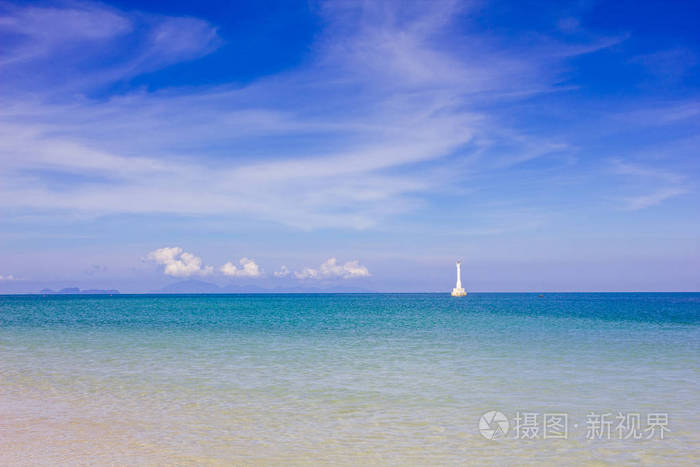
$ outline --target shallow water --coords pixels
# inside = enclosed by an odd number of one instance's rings
[[[344,295],[38,296],[0,296],[0,465],[49,464],[189,464],[208,465],[353,464],[424,465],[447,464],[603,464],[696,465],[700,460],[700,294],[487,294],[473,294],[457,300],[446,294],[352,294]],[[669,432],[651,439],[588,438],[589,414],[640,413],[643,430],[649,413],[667,414]],[[479,417],[489,410],[501,411],[510,422],[509,432],[498,440],[486,439],[479,430]],[[567,417],[567,439],[543,439],[543,415],[564,412]],[[538,438],[522,440],[513,427],[517,413],[537,413]]]

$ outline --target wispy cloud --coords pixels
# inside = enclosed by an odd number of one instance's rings
[[[65,9],[13,8],[0,25],[13,32],[30,24],[28,37],[8,51],[1,69],[13,77],[1,98],[0,157],[5,170],[0,182],[0,196],[18,207],[95,212],[156,212],[186,214],[242,214],[305,229],[325,227],[368,228],[394,215],[415,209],[427,193],[456,183],[468,172],[499,170],[563,148],[559,142],[527,137],[488,115],[488,104],[556,88],[562,63],[568,57],[607,46],[611,41],[594,41],[576,46],[551,42],[532,44],[525,59],[521,49],[500,49],[483,37],[459,36],[453,29],[453,19],[469,7],[457,2],[433,3],[428,10],[419,4],[330,3],[320,8],[327,26],[314,48],[315,58],[298,70],[258,80],[245,87],[228,85],[196,89],[174,89],[156,92],[138,91],[101,100],[88,98],[90,88],[210,53],[219,42],[214,26],[193,18],[147,17],[90,3]],[[91,48],[76,57],[90,61],[90,68],[70,61],[56,73],[77,89],[67,94],[57,82],[30,89],[20,77],[33,67],[43,66],[43,57],[75,51],[92,43]],[[136,46],[128,47],[108,66],[97,66],[99,41],[112,41],[111,51],[129,34]],[[51,177],[74,173],[86,174],[94,180],[59,191],[53,190]],[[486,151],[490,158],[472,158],[466,144],[497,146],[506,142],[513,148],[506,154]],[[53,21],[56,31],[43,37],[41,23]],[[84,33],[71,33],[77,23],[85,28]],[[314,143],[294,143],[312,135]]]
[[[685,177],[682,175],[665,169],[650,167],[629,162],[625,162],[615,158],[612,162],[613,166],[613,169],[617,174],[649,179],[654,179],[672,184],[678,184],[684,181]]]
[[[624,198],[625,208],[629,210],[639,210],[658,205],[671,198],[687,193],[687,190],[680,188],[663,188],[643,195],[628,197]]]
[[[700,100],[693,98],[677,100],[669,102],[655,102],[652,106],[648,105],[643,107],[612,114],[615,119],[644,127],[657,126],[665,126],[683,123],[697,123],[700,116]]]
[[[101,5],[86,3],[76,7],[65,8],[29,6],[23,7],[5,3],[2,7],[2,15],[0,19],[0,31],[7,35],[9,46],[3,48],[0,63],[4,68],[8,65],[19,66],[27,64],[32,60],[37,61],[47,59],[53,54],[59,53],[65,48],[72,48],[90,41],[104,41],[127,34],[133,30],[133,24],[121,13]]]
[[[634,211],[658,205],[669,199],[688,193],[688,189],[684,186],[685,176],[668,170],[641,165],[636,163],[624,162],[618,159],[612,161],[613,167],[613,171],[617,174],[640,181],[643,186],[648,190],[653,186],[653,191],[634,196],[625,196],[622,200],[624,209]]]
[[[0,9],[0,33],[7,44],[0,56],[0,66],[3,72],[5,84],[12,86],[14,92],[35,93],[39,85],[51,93],[74,91],[80,93],[119,80],[162,68],[169,65],[202,56],[214,50],[221,42],[214,27],[201,19],[138,13],[128,13],[99,3],[78,2],[60,6],[17,6],[4,3]]]

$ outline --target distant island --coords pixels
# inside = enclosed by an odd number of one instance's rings
[[[120,293],[119,290],[113,289],[93,289],[81,290],[75,286],[71,288],[64,288],[57,291],[47,288],[42,289],[39,293],[44,294],[88,294],[107,294],[111,295]]]

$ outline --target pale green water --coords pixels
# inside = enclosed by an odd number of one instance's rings
[[[271,465],[294,464],[484,464],[583,464],[587,463],[693,465],[700,461],[700,402],[700,294],[474,294],[460,300],[437,294],[255,295],[244,296],[0,297],[0,465],[47,464]],[[517,412],[568,413],[567,440],[515,439],[512,431],[502,440],[485,439],[478,430],[479,417],[488,410],[501,410],[511,421]],[[670,430],[662,440],[587,439],[586,416],[590,413],[668,413]]]

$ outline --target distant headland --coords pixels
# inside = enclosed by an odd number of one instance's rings
[[[92,289],[82,290],[76,287],[70,288],[65,288],[55,291],[53,289],[45,288],[40,291],[40,294],[50,295],[57,294],[109,294],[111,295],[120,293],[119,290],[113,289]]]

